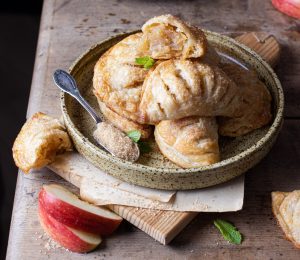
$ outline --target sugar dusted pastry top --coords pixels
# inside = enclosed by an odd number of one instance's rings
[[[127,37],[108,50],[99,60],[95,65],[93,81],[94,93],[101,102],[105,103],[106,106],[120,115],[129,119],[143,124],[148,122],[145,121],[139,107],[142,97],[142,86],[145,78],[154,68],[147,70],[135,63],[135,59],[141,57],[149,55],[156,59],[176,57],[186,58],[187,57],[200,57],[204,55],[206,48],[206,41],[205,36],[201,30],[188,25],[179,19],[170,15],[164,15],[149,20],[143,27],[143,33],[138,33]],[[162,61],[157,60],[154,67]]]
[[[220,159],[218,141],[218,128],[215,117],[188,117],[187,118],[176,120],[169,120],[161,121],[155,128],[155,139],[162,153],[169,159],[181,167],[188,168],[198,167],[208,165],[218,162]]]
[[[239,91],[235,83],[219,68],[201,62],[189,60],[169,60],[161,63],[150,73],[147,76],[143,85],[143,93],[140,106],[141,116],[140,122],[151,124],[155,124],[162,120],[170,120],[183,118],[189,116],[234,116],[239,112],[237,108],[240,102]]]
[[[31,169],[41,168],[52,162],[57,154],[72,150],[72,144],[63,124],[59,120],[42,113],[38,112],[31,117],[23,126],[14,143],[13,148],[13,156],[17,166],[26,173]]]
[[[272,192],[272,208],[273,212],[287,239],[293,242],[296,247],[300,248],[300,190],[296,190],[292,192]]]
[[[141,39],[141,33],[136,33],[138,34],[131,35],[121,41],[111,48],[103,55],[99,59],[95,66],[93,80],[94,93],[100,101],[104,102],[108,107],[116,112],[120,115],[128,118],[134,121],[137,121],[139,114],[139,105],[142,91],[142,85],[145,78],[149,71],[140,66],[135,63],[135,58],[140,57],[141,56],[137,49],[137,47]]]
[[[149,70],[135,64],[135,58],[143,56],[137,49],[141,41],[142,34],[138,33],[130,36],[121,41],[106,52],[95,65],[93,81],[94,92],[98,99],[106,105],[110,109],[114,111],[121,116],[142,124],[157,124],[160,120],[175,119],[194,115],[205,116],[226,115],[231,116],[235,110],[234,105],[238,101],[237,89],[232,81],[218,68],[195,60],[177,60],[157,61],[154,67]],[[212,57],[216,60],[216,54],[212,53]],[[170,85],[171,94],[166,88]],[[165,109],[165,114],[160,110]],[[216,106],[218,102],[218,110]]]
[[[142,27],[143,36],[142,37],[141,51],[155,59],[166,59],[182,57],[183,58],[197,58],[203,56],[205,53],[207,41],[204,34],[201,30],[186,23],[177,17],[168,14],[155,17],[147,21]]]
[[[237,85],[240,88],[242,101],[239,107],[241,114],[239,117],[227,118],[220,118],[219,123],[219,134],[226,136],[240,136],[248,133],[263,126],[268,124],[272,120],[271,107],[271,96],[267,88],[264,83],[260,81],[257,75],[254,71],[250,70],[246,70],[237,65],[233,64],[223,64],[222,68],[227,74]]]

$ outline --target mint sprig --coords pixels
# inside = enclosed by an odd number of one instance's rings
[[[151,147],[150,147],[149,143],[145,142],[140,140],[141,136],[141,132],[137,130],[133,130],[128,132],[127,133],[128,137],[131,138],[133,142],[137,143],[141,153],[149,153],[151,151]]]
[[[242,236],[240,232],[237,229],[237,228],[225,220],[218,219],[214,221],[214,224],[218,229],[226,240],[234,244],[241,244],[242,240]]]
[[[146,69],[150,69],[154,64],[155,62],[155,60],[148,56],[143,56],[145,57],[139,57],[135,59],[136,64],[141,65]]]
[[[141,132],[137,130],[131,130],[133,131],[129,131],[127,134],[129,138],[130,137],[132,140],[132,141],[136,143],[140,140],[141,136]]]

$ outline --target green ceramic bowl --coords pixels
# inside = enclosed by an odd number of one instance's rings
[[[273,98],[273,120],[272,124],[241,137],[235,138],[220,138],[221,162],[200,168],[182,169],[175,165],[162,156],[153,139],[151,142],[152,152],[142,155],[138,162],[131,163],[112,156],[98,146],[92,136],[95,126],[93,120],[74,98],[64,93],[61,96],[61,105],[66,126],[77,150],[97,167],[121,180],[146,187],[173,190],[180,190],[202,188],[225,182],[242,174],[259,162],[269,151],[274,143],[280,130],[283,120],[284,98],[280,82],[271,67],[258,55],[252,50],[230,38],[213,32],[205,31],[206,35],[209,42],[220,51],[238,60],[247,66],[255,69],[258,73],[261,80],[265,82],[270,91]],[[70,69],[70,73],[75,77],[82,94],[95,109],[101,115],[96,99],[92,93],[92,85],[93,69],[96,62],[105,51],[128,35],[134,32],[118,35],[93,46],[77,59]]]

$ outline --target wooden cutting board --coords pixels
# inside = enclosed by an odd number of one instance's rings
[[[148,209],[117,205],[113,205],[109,207],[119,215],[164,245],[169,243],[198,213],[194,212],[181,212],[167,211]],[[274,36],[264,33],[256,33],[252,32],[237,37],[236,39],[254,50],[273,66],[275,66],[279,58],[280,51],[280,47]],[[71,169],[67,170],[66,169],[59,171],[59,175],[76,186],[80,187],[81,180]]]

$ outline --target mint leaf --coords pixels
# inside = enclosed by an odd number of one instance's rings
[[[152,150],[150,145],[149,144],[149,143],[141,141],[139,141],[138,144],[139,148],[141,153],[148,153]]]
[[[134,130],[130,131],[127,133],[128,137],[129,137],[136,143],[140,140],[141,136],[141,132],[137,130]]]
[[[128,132],[127,133],[128,137],[132,139],[133,142],[137,143],[141,153],[147,153],[151,151],[151,147],[150,147],[149,143],[142,141],[140,141],[141,136],[141,132],[137,130],[133,130]]]
[[[142,66],[146,69],[149,69],[154,65],[155,61],[155,60],[148,56],[143,56],[145,57],[139,57],[135,59],[136,64],[140,65],[144,65]]]
[[[236,229],[236,227],[224,220],[218,219],[214,221],[214,224],[219,230],[225,239],[230,242],[236,244],[241,244],[242,240],[242,236],[240,232]]]

